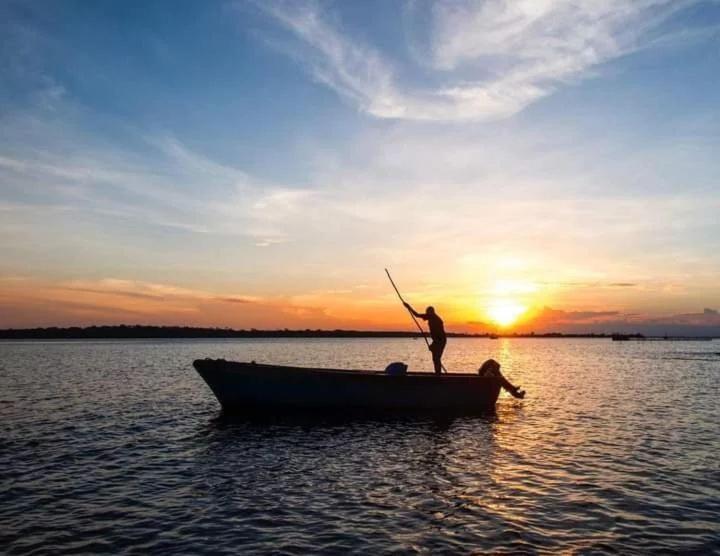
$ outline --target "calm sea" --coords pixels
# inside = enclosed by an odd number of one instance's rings
[[[608,340],[451,339],[445,361],[450,370],[473,370],[487,357],[499,359],[508,377],[528,390],[523,402],[501,395],[496,416],[450,419],[230,419],[222,416],[215,398],[190,365],[194,358],[208,357],[348,368],[381,368],[391,361],[404,360],[415,370],[431,367],[424,343],[407,339],[178,341],[0,342],[0,551],[9,553],[321,553],[615,552],[720,552],[720,342],[612,342]]]

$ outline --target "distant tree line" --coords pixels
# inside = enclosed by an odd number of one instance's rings
[[[311,329],[298,330],[282,329],[271,330],[216,328],[169,326],[128,325],[69,327],[55,327],[24,329],[10,329],[0,330],[0,339],[133,339],[192,338],[418,338],[422,336],[417,332],[393,331],[329,330]],[[539,334],[508,334],[500,337],[528,337],[553,338],[594,337],[601,338],[609,336],[604,334],[563,334],[559,333]],[[447,333],[451,337],[484,337],[497,338],[497,335],[489,333],[478,334],[456,333]]]

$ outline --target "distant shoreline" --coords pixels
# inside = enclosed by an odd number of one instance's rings
[[[69,327],[54,327],[23,329],[10,329],[0,330],[0,339],[128,339],[132,338],[143,339],[178,338],[421,338],[420,333],[412,331],[375,331],[336,329],[332,330],[316,329],[293,330],[289,329],[279,329],[271,330],[162,326],[132,325],[117,325],[113,326]],[[448,332],[447,337],[463,338],[530,337],[571,337],[610,338],[605,334],[579,334],[573,335],[559,334],[511,335],[498,335],[491,333],[474,334]]]
[[[66,327],[54,327],[23,329],[10,329],[0,330],[0,339],[9,340],[54,339],[188,339],[256,338],[420,338],[420,333],[409,331],[371,331],[338,329],[334,330],[298,330],[282,329],[272,330],[215,328],[135,325],[116,325],[112,326]],[[454,333],[449,331],[448,338],[486,338],[490,339],[503,338],[612,338],[613,334],[598,333],[578,334],[550,333],[533,334]],[[625,336],[634,340],[694,340],[711,339],[706,337],[681,337],[665,338],[645,337],[639,334]]]

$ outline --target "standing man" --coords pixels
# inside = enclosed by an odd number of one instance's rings
[[[432,356],[435,372],[437,374],[442,374],[442,367],[441,358],[446,345],[447,340],[442,319],[437,314],[432,306],[427,307],[425,313],[421,314],[417,312],[406,302],[404,302],[405,307],[417,318],[421,318],[427,321],[431,337],[433,341],[429,346]]]

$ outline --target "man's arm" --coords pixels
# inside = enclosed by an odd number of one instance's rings
[[[411,307],[409,303],[405,302],[404,301],[404,306],[416,317],[425,319],[426,315],[425,314],[421,314],[417,312]]]

